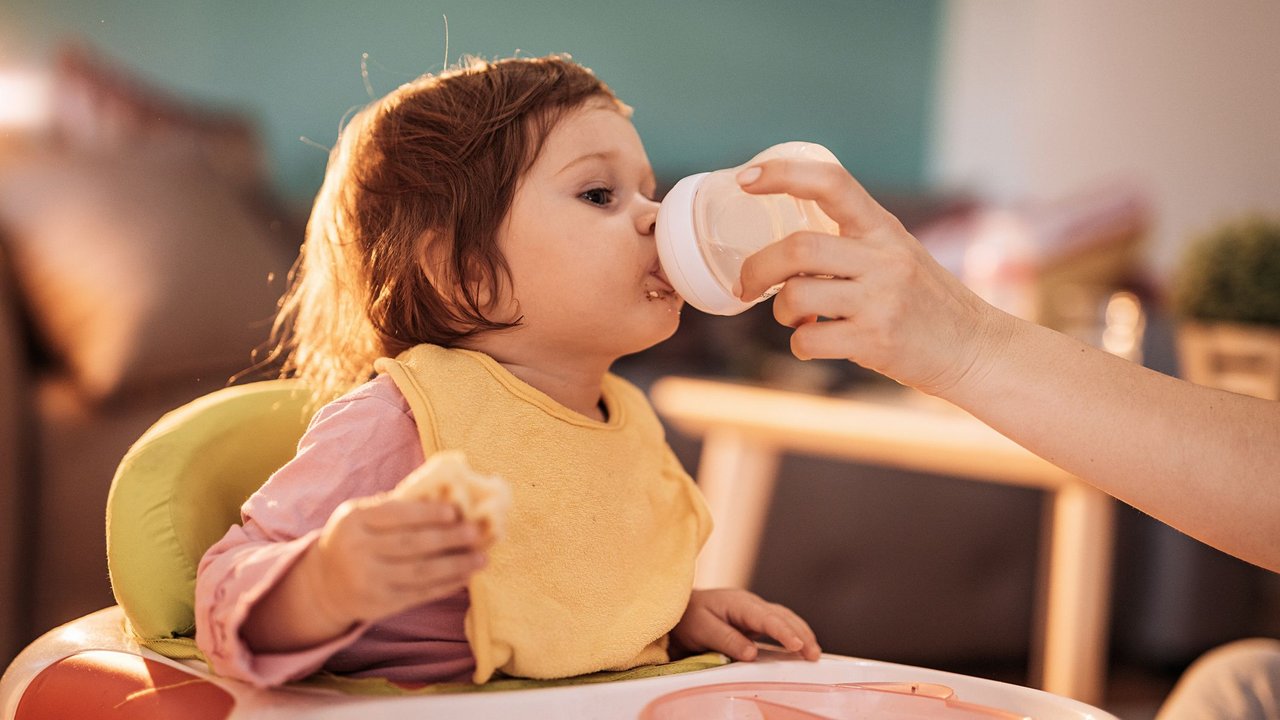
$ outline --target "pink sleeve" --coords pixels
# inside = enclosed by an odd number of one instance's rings
[[[242,507],[242,525],[233,527],[203,555],[197,574],[196,595],[197,644],[216,673],[262,686],[276,685],[314,673],[334,654],[356,641],[368,626],[364,625],[319,646],[289,653],[254,653],[241,636],[241,629],[255,602],[269,592],[316,539],[331,513],[343,501],[388,490],[424,460],[416,428],[406,402],[389,379],[379,378],[321,409],[300,441],[296,456],[273,475]]]

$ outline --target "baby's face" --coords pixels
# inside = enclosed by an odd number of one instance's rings
[[[677,327],[682,303],[660,270],[654,238],[657,208],[653,173],[638,134],[629,119],[610,106],[595,101],[561,119],[548,136],[540,154],[520,183],[498,242],[511,270],[518,316],[523,316],[522,339],[560,352],[612,359],[647,348],[669,337]]]

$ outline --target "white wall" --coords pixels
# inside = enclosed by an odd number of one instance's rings
[[[948,0],[944,20],[932,178],[940,186],[969,190],[1002,204],[1029,199],[1050,200],[1116,180],[1136,183],[1147,193],[1156,216],[1149,256],[1159,277],[1168,274],[1190,237],[1217,222],[1254,210],[1280,216],[1280,2],[1253,0]]]

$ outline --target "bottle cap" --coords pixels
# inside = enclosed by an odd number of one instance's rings
[[[667,277],[678,294],[691,305],[704,312],[721,315],[739,314],[753,305],[736,298],[730,288],[724,286],[713,273],[694,227],[694,199],[703,181],[710,173],[705,172],[682,178],[667,194],[660,205],[656,222],[656,242],[660,262]]]

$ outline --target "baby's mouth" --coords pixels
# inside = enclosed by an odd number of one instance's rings
[[[649,275],[654,282],[646,284],[645,296],[650,302],[667,300],[673,298],[683,304],[683,299],[675,292],[660,263],[655,261],[650,270]]]
[[[655,275],[653,278],[661,284],[657,287],[652,287],[645,292],[646,298],[651,301],[662,300],[673,298],[679,299],[679,297],[667,282]]]
[[[650,272],[651,276],[658,280],[661,286],[657,290],[663,294],[676,294],[673,287],[660,266]]]

